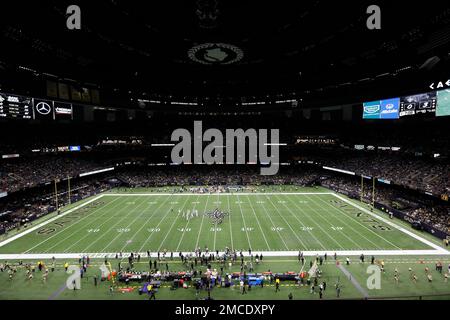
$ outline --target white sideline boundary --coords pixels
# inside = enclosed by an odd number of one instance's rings
[[[202,196],[215,195],[224,196],[247,195],[331,195],[335,193],[331,192],[275,192],[270,192],[264,193],[266,192],[244,193],[239,192],[231,193],[219,193],[214,193],[158,193],[116,193],[118,194],[111,193],[103,194],[103,196],[158,196],[162,195],[173,196],[191,196],[195,195]]]
[[[42,222],[1,242],[0,243],[0,248],[46,225],[105,196],[160,196],[164,195],[177,196],[205,196],[213,194],[224,195],[324,195],[332,195],[352,206],[378,219],[417,240],[435,249],[433,250],[356,250],[332,251],[303,251],[303,256],[310,256],[323,255],[326,253],[330,256],[335,253],[339,256],[358,256],[362,254],[367,255],[403,256],[420,255],[450,255],[450,252],[430,241],[372,212],[333,192],[292,192],[242,193],[206,193],[202,194],[194,193],[182,193],[178,194],[168,193],[107,193],[96,196],[96,197],[70,209],[61,214]],[[83,256],[88,256],[92,258],[115,258],[116,253],[44,253],[46,254],[32,253],[28,254],[21,253],[17,254],[0,254],[0,259],[8,260],[23,259],[50,259],[54,257],[58,259],[77,259]],[[268,257],[297,256],[299,251],[293,250],[291,251],[266,251],[254,252]],[[142,257],[147,257],[147,252],[138,253]],[[152,253],[150,257],[157,257],[157,253]],[[243,252],[243,256],[249,256],[248,252]],[[123,257],[127,257],[130,253],[123,253]]]
[[[0,243],[0,247],[1,247],[19,238],[23,237],[23,236],[32,232],[52,222],[69,214],[74,211],[79,209],[103,197],[103,195],[99,195],[90,200],[87,201],[73,208],[68,210],[61,214],[56,216],[36,225],[5,240],[1,242]]]
[[[348,204],[349,204],[358,209],[389,225],[417,240],[433,248],[437,251],[442,254],[450,254],[450,252],[441,247],[434,243],[428,240],[423,238],[416,234],[400,226],[395,223],[384,218],[368,210],[337,194],[333,193],[334,196]]]
[[[303,256],[322,256],[326,253],[331,260],[335,252],[338,256],[338,260],[348,256],[359,256],[363,254],[367,257],[373,255],[378,257],[381,256],[425,256],[442,255],[442,253],[437,250],[359,250],[348,250],[344,251],[303,251]],[[54,257],[57,259],[78,259],[84,256],[88,256],[94,259],[96,258],[101,259],[105,258],[114,259],[117,253],[47,253],[43,254],[0,254],[0,259],[6,260],[51,259]],[[264,258],[271,257],[298,257],[298,251],[293,250],[291,251],[252,251],[253,255],[262,254]],[[146,252],[135,252],[132,254],[139,254],[143,258],[149,257]],[[179,261],[178,252],[174,252],[174,261]],[[127,258],[132,253],[122,253],[122,258]],[[156,258],[158,253],[151,253],[151,258]],[[245,257],[249,257],[250,256],[248,252],[242,252]],[[188,254],[193,252],[183,252],[184,255]],[[219,252],[219,254],[223,254],[223,252]],[[167,255],[165,260],[168,260]]]

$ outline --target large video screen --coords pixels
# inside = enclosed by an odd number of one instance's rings
[[[400,98],[392,98],[394,99],[379,100],[375,101],[367,102],[363,104],[364,111],[363,112],[363,119],[399,119],[399,112]]]
[[[32,119],[33,115],[32,99],[28,97],[25,97],[17,95],[2,93],[0,93],[0,118],[17,119]]]
[[[400,98],[400,114],[399,112],[400,117],[407,116],[416,115],[421,114],[434,113],[436,109],[436,105],[437,95],[435,91],[433,92],[428,92],[428,93],[406,96]]]
[[[437,101],[436,112],[436,116],[449,116],[450,114],[450,89],[446,89],[437,92]]]
[[[49,100],[40,99],[12,94],[0,92],[0,118],[11,119],[24,119],[47,120],[73,120],[74,113],[72,104],[68,103]]]
[[[54,120],[54,112],[53,101],[38,99],[33,99],[34,105],[34,119],[41,120]]]
[[[54,106],[55,118],[57,120],[72,120],[73,118],[73,111],[72,104],[59,102],[54,102]]]

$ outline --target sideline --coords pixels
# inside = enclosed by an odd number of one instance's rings
[[[389,225],[417,240],[435,249],[437,253],[446,254],[450,254],[450,252],[446,250],[438,245],[428,240],[423,238],[416,234],[400,226],[395,223],[384,218],[352,202],[339,195],[334,193],[334,196],[348,204],[362,211],[383,222]]]
[[[75,211],[103,197],[103,195],[100,195],[96,197],[73,208],[68,210],[63,213],[45,221],[13,236],[1,242],[0,243],[0,247],[2,247],[9,243],[18,239],[24,236],[25,235],[30,233],[46,225]]]
[[[363,254],[366,256],[425,256],[442,255],[442,252],[435,250],[355,250],[331,251],[303,251],[303,256],[322,256],[326,253],[328,257],[332,258],[335,252],[339,256],[359,256]],[[84,256],[88,256],[91,258],[105,258],[114,259],[117,253],[108,253],[50,253],[10,254],[0,254],[0,259],[9,260],[43,259],[51,259],[54,257],[57,259],[78,259]],[[253,255],[262,254],[264,258],[269,257],[298,257],[298,250],[284,251],[258,251],[252,250]],[[147,252],[133,252],[133,254],[142,256],[140,258],[148,258]],[[123,252],[121,257],[128,257],[132,252]],[[150,253],[150,257],[155,258],[157,257],[157,252]],[[249,257],[250,256],[248,252],[242,252],[244,257]],[[194,252],[181,252],[186,255]],[[223,254],[225,252],[219,252],[219,254]],[[450,255],[447,251],[446,255]]]

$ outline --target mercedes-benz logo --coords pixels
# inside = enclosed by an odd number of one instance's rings
[[[42,114],[43,115],[47,115],[51,112],[51,108],[49,104],[45,102],[39,102],[35,107],[38,113]]]

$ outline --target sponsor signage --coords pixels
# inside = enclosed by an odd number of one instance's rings
[[[58,120],[69,120],[73,119],[73,111],[72,104],[58,102],[54,102],[55,119]]]
[[[363,105],[363,119],[379,119],[380,115],[380,111],[381,107],[380,105],[380,101],[374,101],[370,102],[365,102]]]
[[[43,100],[37,99],[33,99],[34,103],[34,118],[36,119],[49,120],[49,119],[53,120],[54,118],[53,101]]]
[[[13,119],[18,119],[55,120],[73,120],[73,106],[69,103],[60,102],[29,97],[5,93],[0,92],[0,118]]]
[[[392,98],[394,99],[380,100],[363,103],[363,119],[399,119],[399,114],[400,98]]]
[[[381,106],[380,113],[380,119],[398,119],[399,117],[399,112],[400,98],[394,98],[396,99],[381,100],[380,103],[380,108]]]
[[[436,116],[449,116],[450,114],[450,89],[446,89],[437,92],[437,101],[436,112]]]

